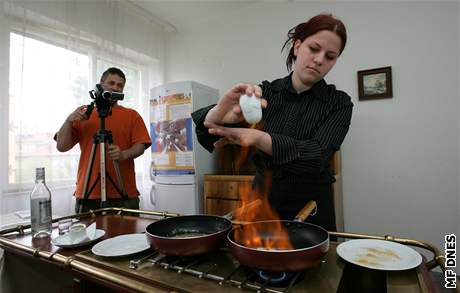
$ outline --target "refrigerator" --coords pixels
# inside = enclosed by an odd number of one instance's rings
[[[196,137],[195,127],[190,114],[197,109],[216,103],[220,97],[218,90],[194,81],[183,81],[165,84],[151,89],[150,94],[150,133],[152,141],[151,151],[152,157],[150,172],[151,185],[150,196],[144,197],[140,204],[142,209],[149,210],[174,212],[185,215],[198,214],[203,214],[203,189],[204,174],[214,173],[214,157],[199,144]]]

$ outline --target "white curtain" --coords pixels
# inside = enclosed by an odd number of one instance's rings
[[[79,152],[78,146],[66,153],[59,153],[56,149],[53,136],[68,115],[77,107],[91,102],[88,92],[99,80],[101,73],[107,68],[113,66],[121,68],[126,74],[125,100],[121,104],[136,110],[142,115],[148,128],[148,109],[149,89],[162,81],[162,61],[165,31],[147,13],[140,11],[126,1],[79,1],[75,0],[59,1],[25,1],[3,0],[0,10],[0,121],[1,133],[0,160],[9,164],[2,164],[0,172],[2,214],[18,209],[17,204],[28,200],[16,200],[28,194],[34,180],[35,167],[45,167],[48,184],[53,192],[53,212],[59,214],[68,213],[70,206],[66,199],[70,199],[74,188]],[[136,160],[136,170],[138,187],[141,192],[146,192],[150,185],[148,174],[150,162],[150,151],[146,150],[145,154]]]

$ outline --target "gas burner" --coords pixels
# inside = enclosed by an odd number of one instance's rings
[[[254,275],[255,281],[264,284],[279,288],[289,286],[291,282],[296,283],[303,279],[305,273],[291,272],[271,272],[260,270],[256,270]]]
[[[279,293],[285,293],[290,292],[293,286],[304,278],[304,272],[282,273],[273,273],[251,269],[241,265],[232,257],[227,249],[222,249],[213,253],[192,257],[184,257],[166,256],[159,253],[149,259],[154,266],[169,270],[173,270],[180,274],[182,273],[192,275],[201,279],[207,279],[215,281],[224,286],[233,286],[241,289],[258,292]]]

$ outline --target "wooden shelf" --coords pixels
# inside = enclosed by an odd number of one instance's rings
[[[241,187],[250,188],[254,177],[250,175],[204,175],[204,181],[205,213],[215,215],[223,215],[232,211],[239,207],[240,203],[239,191]]]

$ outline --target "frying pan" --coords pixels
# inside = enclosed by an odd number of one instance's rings
[[[256,200],[237,210],[224,216],[200,215],[192,215],[173,217],[160,220],[148,225],[145,231],[149,242],[152,249],[156,250],[165,255],[184,256],[188,256],[201,254],[209,252],[218,248],[225,242],[226,236],[232,227],[232,223],[230,219],[234,215],[255,207],[261,204],[261,200]]]
[[[300,271],[318,264],[329,249],[329,235],[327,231],[321,227],[313,224],[302,222],[316,206],[315,201],[310,201],[299,213],[293,221],[260,221],[237,226],[228,232],[228,240],[230,248],[233,255],[241,264],[250,268],[273,272],[279,272]],[[261,248],[253,248],[244,246],[245,236],[238,241],[235,238],[238,229],[251,228],[245,225],[251,225],[259,231],[260,235],[263,239],[272,239],[283,236],[277,235],[277,232],[272,229],[266,228],[278,223],[285,227],[289,238],[294,248],[290,250],[269,250]]]

